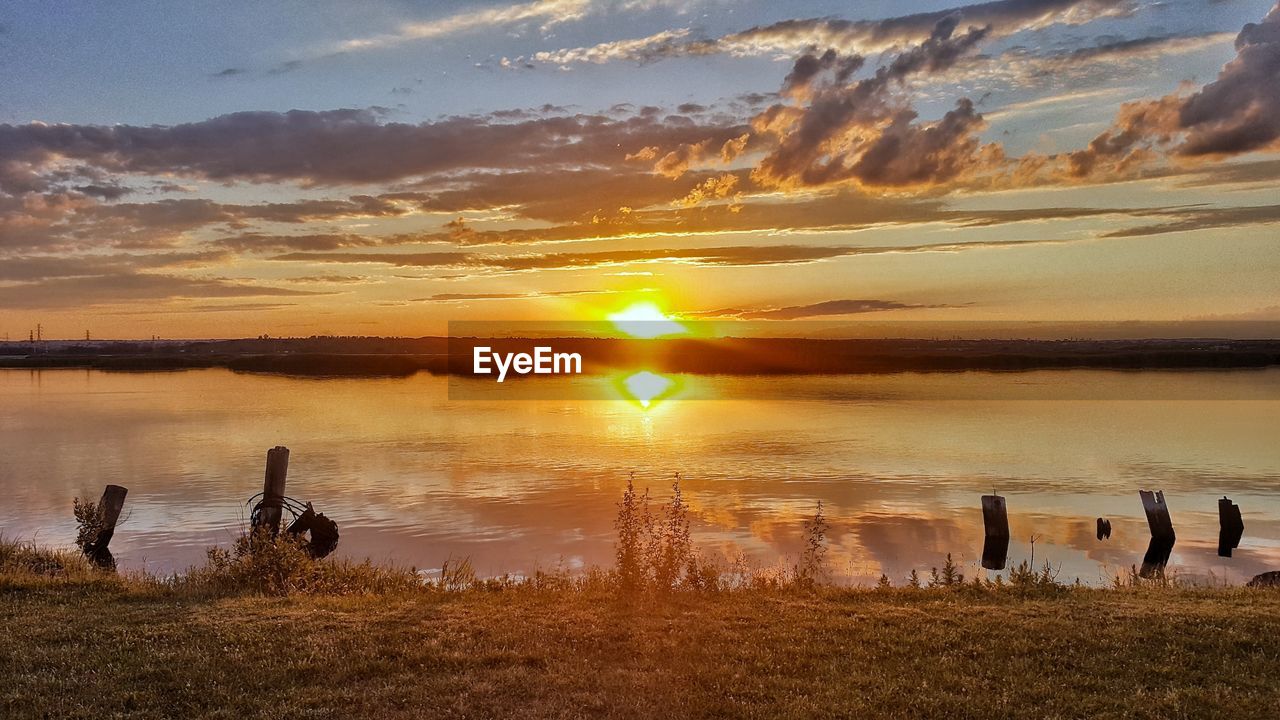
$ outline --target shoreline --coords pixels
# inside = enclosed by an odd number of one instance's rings
[[[497,350],[527,350],[532,342],[582,354],[584,375],[600,375],[632,370],[695,375],[856,375],[979,371],[1014,372],[1048,369],[1175,370],[1259,369],[1280,366],[1280,340],[1174,340],[1038,341],[978,340],[851,340],[759,338],[725,338],[713,342],[686,339],[645,341],[601,338],[500,338],[338,339],[314,338],[213,341],[182,343],[117,342],[40,348],[13,343],[0,350],[0,369],[90,369],[137,372],[224,368],[239,372],[300,376],[405,377],[418,373],[485,378],[472,372],[472,347],[481,341]]]

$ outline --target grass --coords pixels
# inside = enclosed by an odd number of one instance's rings
[[[243,538],[229,549],[211,548],[206,564],[177,577],[119,574],[97,568],[81,555],[0,541],[0,718],[406,718],[439,717],[512,718],[1143,717],[1273,718],[1280,696],[1280,592],[1240,588],[1193,589],[1132,578],[1106,590],[1059,584],[1050,572],[1022,564],[997,584],[964,578],[951,561],[903,587],[835,588],[825,582],[825,521],[820,508],[806,525],[806,548],[794,567],[764,574],[715,564],[694,548],[677,477],[670,502],[656,508],[630,485],[619,506],[616,566],[576,575],[539,573],[525,578],[479,578],[464,559],[429,579],[413,569],[310,558],[297,539]]]
[[[10,577],[0,595],[0,716],[7,718],[195,717],[226,718],[309,717],[406,718],[431,717],[977,717],[1272,717],[1280,692],[1280,593],[1242,590],[1074,590],[1045,597],[954,588],[874,590],[757,590],[678,594],[630,602],[604,589],[540,590],[526,585],[491,591],[329,595],[194,597],[158,586],[25,583]]]

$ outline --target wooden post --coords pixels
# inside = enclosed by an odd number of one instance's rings
[[[1139,492],[1152,536],[1164,540],[1176,540],[1169,511],[1162,491],[1152,491],[1140,490]]]
[[[273,537],[278,534],[282,515],[288,465],[289,451],[287,447],[277,446],[267,451],[263,496],[259,506],[258,520],[254,529],[265,527]]]
[[[1218,555],[1222,557],[1231,557],[1234,549],[1238,547],[1243,534],[1244,526],[1239,506],[1233,503],[1225,496],[1218,501],[1220,528]]]
[[[109,544],[114,534],[114,530],[121,514],[127,492],[126,488],[116,485],[107,485],[99,503],[99,510],[102,520],[102,526],[91,547],[90,557],[98,564],[104,567],[113,567],[115,563],[112,555],[109,550]]]
[[[983,550],[982,567],[991,570],[1003,570],[1006,564],[1010,535],[1005,497],[996,495],[985,495],[981,497],[985,535]]]
[[[1140,576],[1146,578],[1162,574],[1176,540],[1168,508],[1162,491],[1139,490],[1139,494],[1143,504],[1152,538],[1144,558]]]

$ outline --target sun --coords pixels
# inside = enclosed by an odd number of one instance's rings
[[[633,337],[646,339],[687,333],[689,329],[666,315],[652,302],[637,302],[620,311],[607,316],[617,329]]]

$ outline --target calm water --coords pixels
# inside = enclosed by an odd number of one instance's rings
[[[699,545],[727,557],[743,553],[759,567],[793,560],[800,547],[803,518],[822,500],[830,523],[831,558],[838,575],[855,582],[937,565],[948,550],[973,573],[982,548],[979,496],[995,488],[1007,497],[1013,532],[1010,560],[1034,556],[1061,568],[1061,577],[1096,583],[1140,560],[1149,537],[1136,490],[1151,487],[1165,490],[1179,538],[1171,563],[1181,574],[1238,580],[1280,565],[1280,371],[1119,373],[1087,371],[791,378],[695,378],[701,392],[749,399],[658,402],[647,410],[634,401],[449,401],[446,380],[423,374],[409,379],[299,379],[235,374],[222,370],[135,374],[69,370],[0,370],[0,534],[66,546],[74,537],[72,497],[97,497],[107,482],[129,487],[126,516],[111,546],[122,566],[171,572],[199,561],[208,545],[229,542],[245,524],[244,500],[261,489],[265,450],[278,443],[290,446],[289,496],[312,502],[341,525],[340,555],[438,568],[445,559],[467,557],[485,574],[610,563],[614,506],[630,473],[665,498],[672,473],[681,473]],[[1234,559],[1217,558],[1217,498],[1227,494],[1242,507],[1247,531]],[[1099,514],[1112,518],[1112,540],[1096,542],[1093,523]]]

